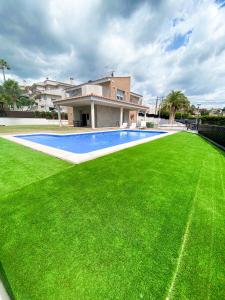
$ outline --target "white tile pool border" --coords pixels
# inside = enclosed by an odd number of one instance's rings
[[[86,153],[80,154],[74,153],[67,151],[48,146],[22,139],[17,136],[32,135],[38,134],[55,135],[70,135],[91,134],[104,132],[117,131],[121,131],[121,129],[119,130],[95,131],[91,132],[73,133],[60,134],[52,133],[43,133],[37,132],[39,133],[25,134],[16,134],[16,136],[12,135],[0,135],[0,137],[4,138],[10,141],[18,143],[25,146],[33,149],[70,162],[77,164],[90,160],[112,153],[131,147],[148,142],[165,137],[166,136],[176,133],[176,131],[172,131],[168,132],[163,130],[165,133],[150,137],[139,140],[126,143],[106,148]],[[147,130],[150,131],[157,131],[155,130]],[[163,132],[158,130],[157,132]]]

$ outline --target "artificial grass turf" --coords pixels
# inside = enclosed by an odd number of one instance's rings
[[[29,149],[25,147],[8,141],[0,137],[0,197],[12,191],[19,189],[24,186],[52,175],[62,170],[71,166],[70,164],[66,162],[33,150]]]
[[[224,204],[225,160],[224,153],[196,135],[181,133],[128,149],[72,167],[47,178],[28,185],[2,199],[0,212],[1,260],[16,299],[163,299],[167,297],[177,299],[221,299],[225,297],[224,282],[224,255],[225,249],[224,220]]]

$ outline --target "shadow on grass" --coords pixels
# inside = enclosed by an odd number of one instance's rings
[[[2,282],[4,286],[4,287],[8,294],[11,300],[16,300],[15,296],[14,296],[10,285],[5,272],[1,262],[0,260],[0,279]]]
[[[212,147],[223,156],[225,157],[225,150],[223,146],[221,146],[215,142],[211,140],[210,139],[205,137],[201,135],[198,135],[204,142],[208,144]]]

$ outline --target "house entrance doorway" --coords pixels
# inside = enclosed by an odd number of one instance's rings
[[[81,122],[82,122],[81,126],[85,126],[83,127],[87,126],[87,124],[89,120],[89,114],[83,113],[82,112],[81,118]]]

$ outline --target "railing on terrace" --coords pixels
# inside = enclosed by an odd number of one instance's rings
[[[210,125],[200,124],[198,127],[198,133],[207,138],[208,138],[213,141],[224,147],[225,147],[225,126]]]

